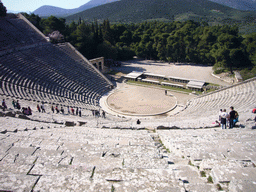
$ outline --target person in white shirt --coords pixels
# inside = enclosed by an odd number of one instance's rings
[[[226,125],[226,120],[228,116],[228,112],[227,114],[226,110],[225,108],[221,114],[221,125],[222,129],[226,129],[227,128]]]
[[[219,114],[219,121],[221,121],[221,115],[223,111],[221,110],[223,109],[220,109]]]

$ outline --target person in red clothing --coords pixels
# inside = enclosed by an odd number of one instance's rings
[[[71,112],[74,116],[74,109],[75,108],[71,107]]]
[[[59,110],[57,104],[55,108],[57,114],[58,112],[59,114]]]
[[[38,112],[41,112],[41,108],[40,108],[39,104],[37,104],[37,108]]]
[[[256,107],[254,107],[254,110],[253,108],[252,113],[256,113]],[[256,127],[256,116],[254,117],[255,125]]]

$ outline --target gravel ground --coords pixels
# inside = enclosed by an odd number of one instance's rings
[[[192,65],[184,63],[175,64],[173,63],[167,63],[149,60],[141,60],[135,59],[137,60],[133,60],[122,62],[122,67],[114,68],[118,71],[120,71],[128,73],[134,71],[144,72],[148,72],[170,76],[186,78],[192,79],[201,80],[211,83],[218,84],[223,86],[227,86],[232,85],[215,77],[211,75],[212,71],[212,67],[210,66],[196,65]]]

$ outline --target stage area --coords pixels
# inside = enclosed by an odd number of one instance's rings
[[[106,101],[109,108],[114,111],[121,114],[128,115],[148,116],[162,114],[167,112],[173,109],[176,105],[177,101],[176,97],[168,92],[165,96],[165,90],[138,86],[124,86],[124,88],[117,90],[108,97]]]

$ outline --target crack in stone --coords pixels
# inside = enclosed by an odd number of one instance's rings
[[[10,153],[8,153],[1,159],[0,160],[1,161]]]
[[[68,156],[66,156],[62,158],[61,159],[58,163],[59,164],[60,164],[62,160],[66,158]]]
[[[37,184],[39,181],[42,175],[31,175],[34,176],[38,176],[38,177],[31,190],[31,192],[34,192],[34,189]]]
[[[16,160],[19,155],[20,154],[16,154],[14,160],[14,162],[15,164]]]
[[[37,147],[31,155],[32,157],[34,155],[36,151],[40,149],[40,147]]]
[[[5,151],[8,152],[14,145],[14,143],[10,144],[12,145]]]

